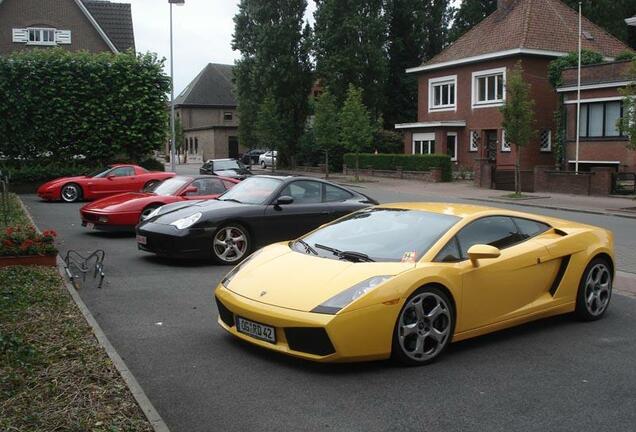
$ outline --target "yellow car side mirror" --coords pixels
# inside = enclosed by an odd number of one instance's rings
[[[498,248],[487,245],[480,244],[471,246],[467,253],[474,267],[478,267],[478,259],[488,259],[497,258],[502,254]]]

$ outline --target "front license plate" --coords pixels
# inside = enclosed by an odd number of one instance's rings
[[[237,330],[241,333],[246,334],[252,337],[273,343],[276,343],[275,330],[273,327],[254,322],[237,316],[236,319]]]
[[[93,223],[87,223],[86,225],[87,229],[92,230],[95,228],[95,224]]]
[[[141,235],[137,235],[136,238],[137,243],[141,245],[146,245],[147,243],[147,239],[146,237]]]

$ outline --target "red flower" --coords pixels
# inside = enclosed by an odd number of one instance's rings
[[[57,237],[57,235],[56,231],[52,230],[46,230],[48,231],[44,231],[43,234],[44,237],[49,237],[53,238]]]
[[[7,227],[5,231],[5,235],[8,236],[12,236],[14,234],[15,230],[15,228],[13,227]]]
[[[12,248],[14,247],[14,243],[10,240],[3,240],[3,245],[7,248]]]

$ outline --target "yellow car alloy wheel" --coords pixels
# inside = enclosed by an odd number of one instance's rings
[[[451,341],[454,329],[455,316],[453,307],[447,295],[441,290],[435,287],[429,287],[418,290],[407,299],[398,317],[395,328],[393,347],[393,358],[402,363],[412,365],[420,365],[427,364],[435,360],[446,348]]]

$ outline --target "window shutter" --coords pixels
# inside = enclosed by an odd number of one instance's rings
[[[56,30],[55,33],[55,40],[57,44],[71,44],[72,39],[71,38],[71,31],[69,30]]]
[[[13,42],[16,43],[27,43],[28,41],[28,30],[26,29],[22,29],[14,28],[12,33],[13,37]]]

